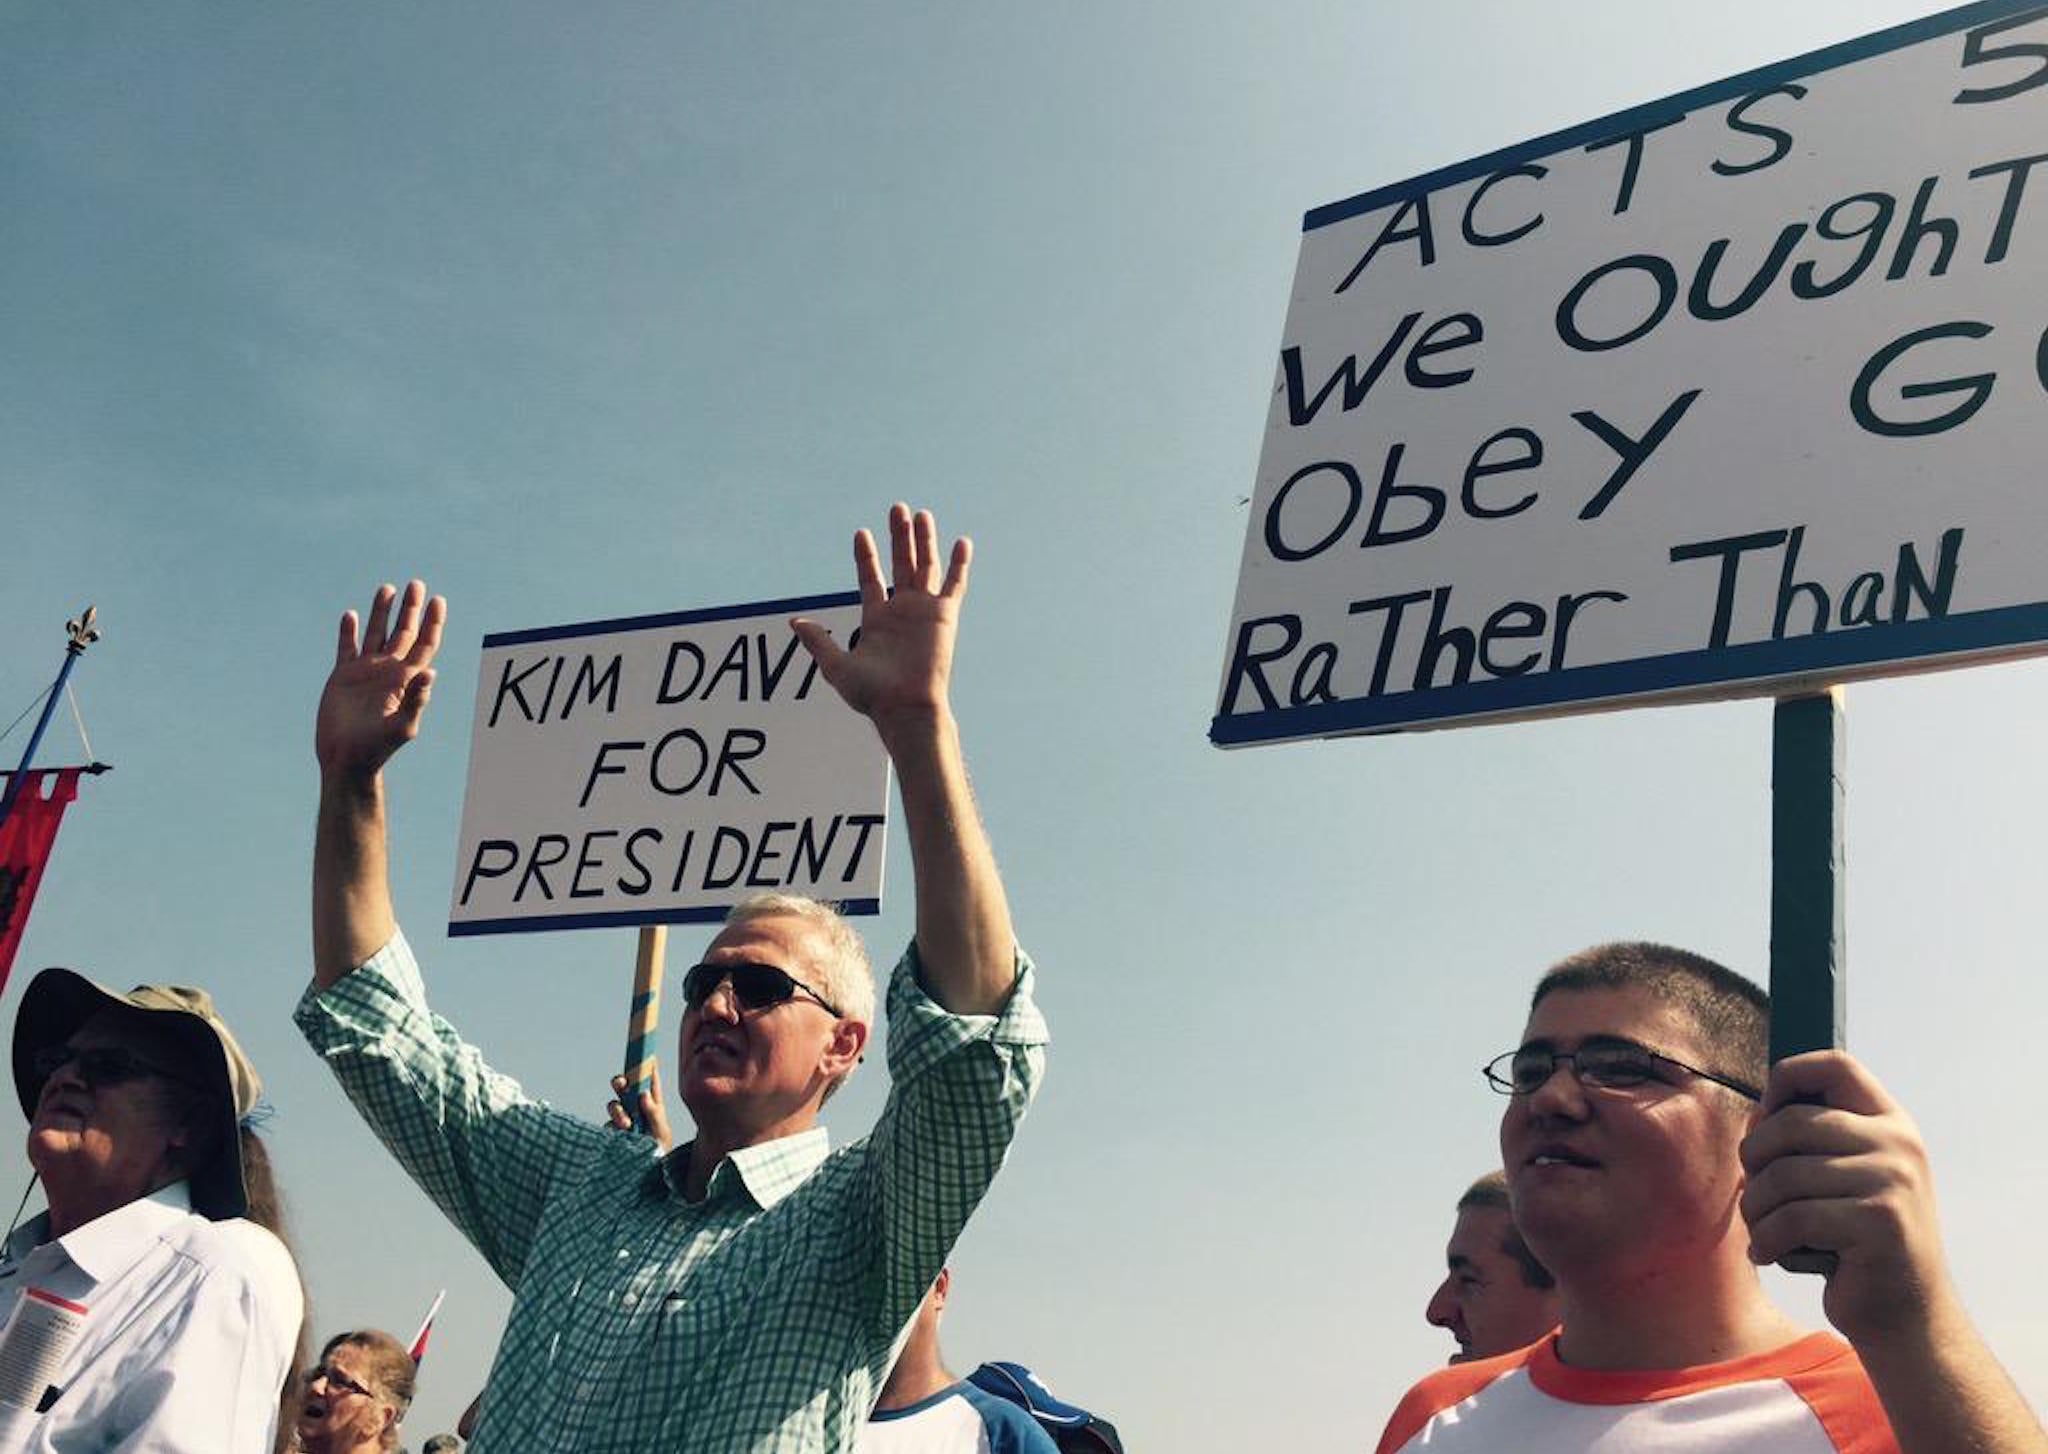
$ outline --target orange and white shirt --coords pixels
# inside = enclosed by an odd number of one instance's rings
[[[1824,1454],[1897,1454],[1898,1447],[1877,1396],[1851,1347],[1832,1333],[1816,1333],[1763,1353],[1724,1363],[1671,1370],[1600,1372],[1566,1366],[1557,1359],[1555,1333],[1519,1351],[1444,1369],[1419,1382],[1397,1406],[1375,1454],[1586,1454]]]

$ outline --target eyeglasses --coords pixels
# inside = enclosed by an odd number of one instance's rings
[[[741,1010],[758,1010],[789,1001],[800,993],[806,995],[837,1018],[843,1018],[843,1012],[815,990],[777,966],[752,962],[719,963],[699,963],[686,972],[683,982],[683,995],[686,1008],[700,1009],[721,984],[730,982],[734,999]]]
[[[1593,1089],[1624,1093],[1650,1085],[1675,1086],[1683,1074],[1704,1079],[1732,1090],[1750,1100],[1760,1100],[1760,1092],[1746,1083],[1686,1064],[1631,1040],[1598,1036],[1583,1042],[1575,1052],[1558,1052],[1539,1042],[1502,1054],[1483,1068],[1482,1073],[1492,1088],[1505,1095],[1531,1095],[1549,1081],[1560,1063],[1571,1062],[1580,1084]]]
[[[304,1383],[309,1389],[314,1383],[325,1380],[331,1392],[336,1391],[367,1397],[376,1397],[372,1390],[349,1376],[329,1366],[321,1365],[308,1370],[303,1377]]]
[[[193,1083],[183,1076],[150,1063],[122,1046],[77,1047],[67,1044],[41,1046],[31,1053],[30,1064],[39,1082],[46,1081],[65,1066],[75,1065],[77,1074],[92,1087],[113,1086],[148,1077],[156,1077],[186,1084]]]

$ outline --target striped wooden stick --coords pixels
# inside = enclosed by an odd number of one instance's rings
[[[623,1074],[627,1082],[626,1108],[635,1126],[643,1132],[648,1130],[640,1096],[651,1086],[656,1065],[661,983],[665,953],[666,925],[655,924],[640,927]]]

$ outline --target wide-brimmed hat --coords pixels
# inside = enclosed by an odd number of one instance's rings
[[[41,971],[26,988],[17,1017],[12,1044],[13,1077],[24,1113],[33,1119],[43,1082],[33,1065],[36,1050],[65,1042],[90,1019],[109,1010],[136,1016],[180,1045],[180,1067],[209,1092],[217,1120],[218,1146],[206,1163],[189,1171],[193,1209],[216,1221],[243,1216],[248,1208],[238,1129],[261,1095],[261,1079],[220,1017],[208,992],[194,987],[142,985],[127,994],[116,993],[71,970],[52,967]]]

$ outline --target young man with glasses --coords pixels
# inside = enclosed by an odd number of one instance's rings
[[[379,591],[358,641],[354,613],[345,615],[315,734],[322,778],[314,873],[315,984],[299,1007],[299,1024],[404,1166],[514,1289],[514,1306],[480,1405],[475,1454],[634,1450],[838,1451],[854,1445],[905,1328],[1000,1164],[1039,1075],[1045,1039],[994,862],[971,796],[947,687],[970,554],[964,538],[942,559],[932,516],[897,505],[890,515],[891,590],[868,532],[854,543],[863,611],[858,646],[844,651],[814,622],[795,627],[831,687],[874,724],[896,772],[916,880],[916,937],[888,984],[890,1097],[871,1135],[829,1156],[818,1108],[861,1058],[870,1037],[873,992],[856,935],[827,908],[788,901],[739,913],[685,979],[677,1081],[697,1134],[665,1157],[650,1137],[617,1135],[541,1106],[487,1067],[427,1006],[417,970],[393,919],[386,868],[383,763],[419,730],[446,608],[419,584]]]
[[[1419,1383],[1395,1410],[1378,1451],[1562,1453],[1577,1449],[1795,1454],[2048,1450],[2048,1437],[1970,1324],[1944,1269],[1924,1148],[1909,1119],[1855,1059],[1837,1051],[1798,1056],[1767,1068],[1768,1005],[1762,991],[1711,961],[1663,945],[1603,945],[1562,962],[1537,985],[1521,1046],[1486,1067],[1487,1081],[1508,1097],[1499,1135],[1517,1226],[1560,1285],[1562,1330],[1524,1350],[1447,1369]],[[1834,1257],[1823,1305],[1841,1335],[1803,1332],[1765,1297],[1755,1268],[1804,1248]]]

